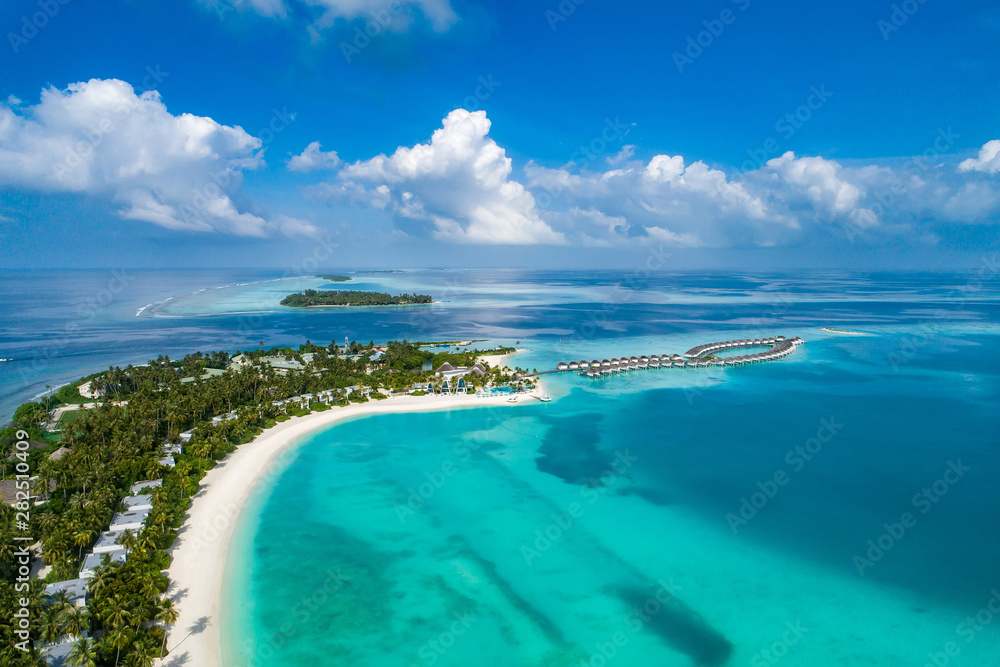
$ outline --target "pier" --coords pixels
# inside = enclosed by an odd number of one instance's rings
[[[799,337],[774,336],[765,338],[745,339],[708,343],[694,347],[683,354],[673,354],[647,355],[585,361],[558,362],[556,370],[547,372],[576,372],[582,376],[598,378],[641,370],[667,368],[697,368],[722,367],[727,368],[777,360],[791,354],[797,347],[805,342]],[[715,353],[757,347],[769,347],[766,351],[747,355],[727,357],[717,357]]]

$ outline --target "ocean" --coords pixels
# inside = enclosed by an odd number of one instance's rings
[[[701,342],[781,334],[808,341],[781,361],[731,369],[654,369],[598,380],[567,374],[545,376],[552,403],[358,418],[302,438],[286,471],[260,488],[239,523],[227,570],[223,613],[226,665],[698,665],[994,665],[1000,652],[1000,442],[1000,302],[999,277],[985,269],[957,274],[666,274],[492,270],[357,274],[358,288],[430,293],[439,302],[430,307],[292,310],[277,306],[281,296],[325,281],[249,271],[126,272],[127,286],[112,294],[110,272],[9,272],[0,279],[0,346],[3,412],[52,386],[108,366],[198,350],[328,341],[479,339],[527,348],[513,363],[542,370],[568,360],[682,352]],[[825,326],[869,333],[859,337],[823,331]]]

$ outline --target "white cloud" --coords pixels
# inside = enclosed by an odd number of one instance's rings
[[[584,210],[574,206],[569,212],[571,218],[581,219],[586,222],[597,226],[604,229],[609,234],[623,234],[628,232],[630,226],[624,216],[610,216],[596,209],[592,208]]]
[[[622,147],[620,151],[613,156],[606,158],[607,162],[612,165],[615,165],[625,161],[629,160],[634,156],[636,146],[627,144]]]
[[[723,171],[711,168],[701,161],[686,166],[683,156],[656,155],[647,163],[630,161],[608,171],[572,173],[568,168],[552,169],[529,163],[525,168],[528,185],[546,208],[557,209],[565,205],[571,212],[587,211],[592,217],[599,213],[611,220],[622,221],[608,227],[610,236],[620,236],[623,229],[632,241],[649,238],[650,234],[638,231],[642,227],[659,231],[660,239],[675,245],[727,245],[731,240],[728,229],[744,228],[743,236],[753,235],[758,226],[766,231],[777,223],[788,227],[786,219],[769,212],[760,197],[748,191],[743,183],[731,181]]]
[[[405,31],[411,23],[410,8],[416,8],[427,18],[435,31],[443,32],[449,29],[459,19],[448,0],[300,0],[304,4],[322,12],[315,24],[321,28],[330,26],[338,19],[351,20],[361,18],[374,22],[383,30],[387,29],[396,32]],[[289,7],[292,3],[285,0],[250,0],[245,6],[265,17],[285,18],[290,14]],[[202,0],[209,5],[219,0]]]
[[[281,233],[290,237],[298,236],[315,237],[322,231],[316,226],[308,221],[281,214],[274,216],[273,222]]]
[[[309,144],[303,152],[299,155],[294,156],[288,161],[287,166],[289,170],[299,172],[306,172],[318,170],[329,170],[334,169],[339,166],[341,161],[335,151],[322,152],[320,143],[317,141]]]
[[[997,157],[994,142],[984,146],[978,158],[955,170],[955,160],[915,158],[901,162],[846,165],[824,157],[781,154],[754,171],[729,173],[700,161],[689,162],[681,155],[657,154],[647,162],[635,159],[632,145],[621,149],[604,171],[591,171],[572,163],[554,169],[529,160],[524,167],[523,185],[512,177],[511,159],[488,135],[491,128],[485,113],[456,110],[448,116],[431,141],[344,167],[335,180],[312,189],[321,198],[343,199],[392,212],[411,234],[431,233],[439,239],[476,243],[566,243],[610,248],[653,241],[679,247],[770,247],[839,236],[845,242],[882,235],[896,239],[940,238],[942,226],[952,223],[996,224],[1000,210],[1000,189],[991,179],[969,179],[961,174],[974,170],[989,171]]]
[[[643,228],[650,239],[672,246],[683,247],[698,247],[705,244],[695,235],[690,233],[678,234],[662,227],[654,226]]]
[[[960,163],[958,168],[960,172],[978,171],[990,174],[997,173],[1000,169],[1000,140],[992,140],[983,145],[979,152],[978,157],[968,159]]]
[[[767,162],[766,167],[777,175],[790,192],[803,195],[811,202],[815,209],[833,216],[850,213],[856,209],[862,194],[860,189],[855,185],[842,178],[842,168],[839,163],[819,157],[806,157],[798,158],[790,151]]]
[[[0,103],[0,183],[44,191],[80,193],[106,199],[118,205],[122,218],[145,221],[176,230],[217,231],[248,236],[266,236],[274,225],[235,202],[233,198],[241,188],[243,171],[264,165],[260,141],[239,127],[222,125],[212,119],[189,114],[171,115],[154,90],[137,95],[130,85],[120,80],[93,80],[71,84],[66,90],[44,89],[39,104],[21,109]]]
[[[657,155],[652,158],[646,167],[644,174],[648,180],[661,183],[676,182],[683,173],[685,168],[684,159],[680,156]]]
[[[322,192],[383,201],[400,217],[431,222],[436,238],[452,241],[485,244],[556,244],[565,242],[565,237],[554,230],[539,217],[534,197],[518,182],[511,179],[511,162],[504,150],[488,136],[491,125],[484,111],[470,112],[458,108],[443,119],[443,126],[434,132],[429,143],[399,148],[390,156],[382,155],[346,166],[339,174],[339,183],[326,187]]]

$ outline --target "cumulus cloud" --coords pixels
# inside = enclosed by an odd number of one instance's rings
[[[430,236],[447,241],[486,244],[568,243],[572,245],[617,248],[632,244],[655,243],[677,247],[771,247],[839,237],[843,241],[874,238],[911,239],[914,244],[946,237],[948,224],[996,224],[1000,210],[1000,183],[968,172],[995,173],[1000,147],[990,141],[975,158],[961,163],[940,154],[916,156],[905,160],[845,164],[822,156],[799,156],[789,151],[750,171],[727,170],[679,155],[659,154],[647,160],[635,159],[636,148],[628,144],[606,161],[590,161],[590,168],[570,162],[561,167],[548,167],[529,160],[518,176],[504,150],[488,135],[492,127],[485,113],[459,109],[450,113],[428,143],[399,147],[395,152],[341,166],[335,177],[308,190],[315,201],[339,201],[385,211],[408,236]],[[323,154],[316,143],[302,155]]]
[[[1000,140],[993,140],[986,143],[980,150],[977,158],[971,158],[964,161],[959,164],[959,172],[979,171],[990,174],[997,173],[1000,169]]]
[[[411,22],[410,9],[417,9],[426,17],[435,31],[442,32],[447,30],[459,19],[448,0],[298,0],[304,5],[319,11],[320,15],[315,23],[319,27],[327,27],[339,19],[351,20],[361,18],[375,21],[381,28],[399,32],[408,28]],[[290,0],[250,0],[240,8],[246,7],[265,17],[284,18],[291,14],[290,7],[297,3]],[[210,4],[212,0],[202,0]]]
[[[743,184],[730,180],[724,172],[697,161],[688,166],[682,156],[656,155],[646,163],[635,161],[624,162],[605,172],[584,171],[574,174],[569,167],[552,169],[529,162],[526,166],[527,184],[546,208],[557,209],[563,205],[580,210],[602,213],[610,219],[624,221],[613,226],[616,235],[624,234],[637,242],[652,237],[645,229],[660,230],[658,240],[684,246],[729,243],[727,229],[742,226],[751,230],[755,226],[768,226],[776,222],[787,224],[779,215],[770,215],[762,198],[749,192]],[[702,232],[709,234],[709,240],[702,237]]]
[[[872,210],[859,205],[863,195],[862,188],[847,179],[843,168],[838,162],[819,157],[797,157],[790,151],[767,162],[766,169],[776,177],[778,184],[773,190],[776,196],[795,206],[804,199],[817,217],[830,220],[843,216],[858,226],[873,226],[878,218]]]
[[[341,161],[335,151],[331,151],[325,152],[321,151],[321,144],[317,141],[309,144],[303,152],[299,155],[294,156],[288,161],[287,166],[289,170],[299,172],[306,172],[318,170],[329,170],[334,169],[339,166]]]
[[[247,236],[266,236],[276,225],[236,202],[244,171],[264,165],[261,141],[238,127],[222,125],[213,119],[190,114],[172,115],[154,90],[138,94],[123,80],[93,80],[71,84],[66,90],[44,89],[39,104],[25,108],[0,103],[0,183],[44,191],[79,193],[107,199],[117,205],[122,218],[143,221],[176,230],[217,231]]]
[[[534,196],[520,183],[511,179],[512,165],[504,150],[488,136],[491,124],[483,111],[471,112],[458,108],[447,115],[441,127],[434,132],[429,143],[399,148],[390,156],[382,155],[345,166],[338,176],[338,182],[327,186],[322,192],[360,199],[367,198],[403,218],[430,222],[435,237],[449,241],[488,244],[556,244],[566,242],[564,235],[555,231],[539,217]]]

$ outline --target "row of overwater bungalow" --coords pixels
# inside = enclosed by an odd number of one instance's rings
[[[586,361],[560,362],[557,366],[556,371],[577,371],[580,375],[594,378],[607,376],[613,374],[653,368],[681,368],[728,367],[773,360],[790,354],[803,340],[797,337],[787,339],[781,335],[772,338],[754,339],[747,339],[706,344],[689,350],[684,356],[678,354],[646,355]],[[700,358],[720,351],[764,346],[771,346],[770,350],[756,354],[729,358],[704,359]]]

